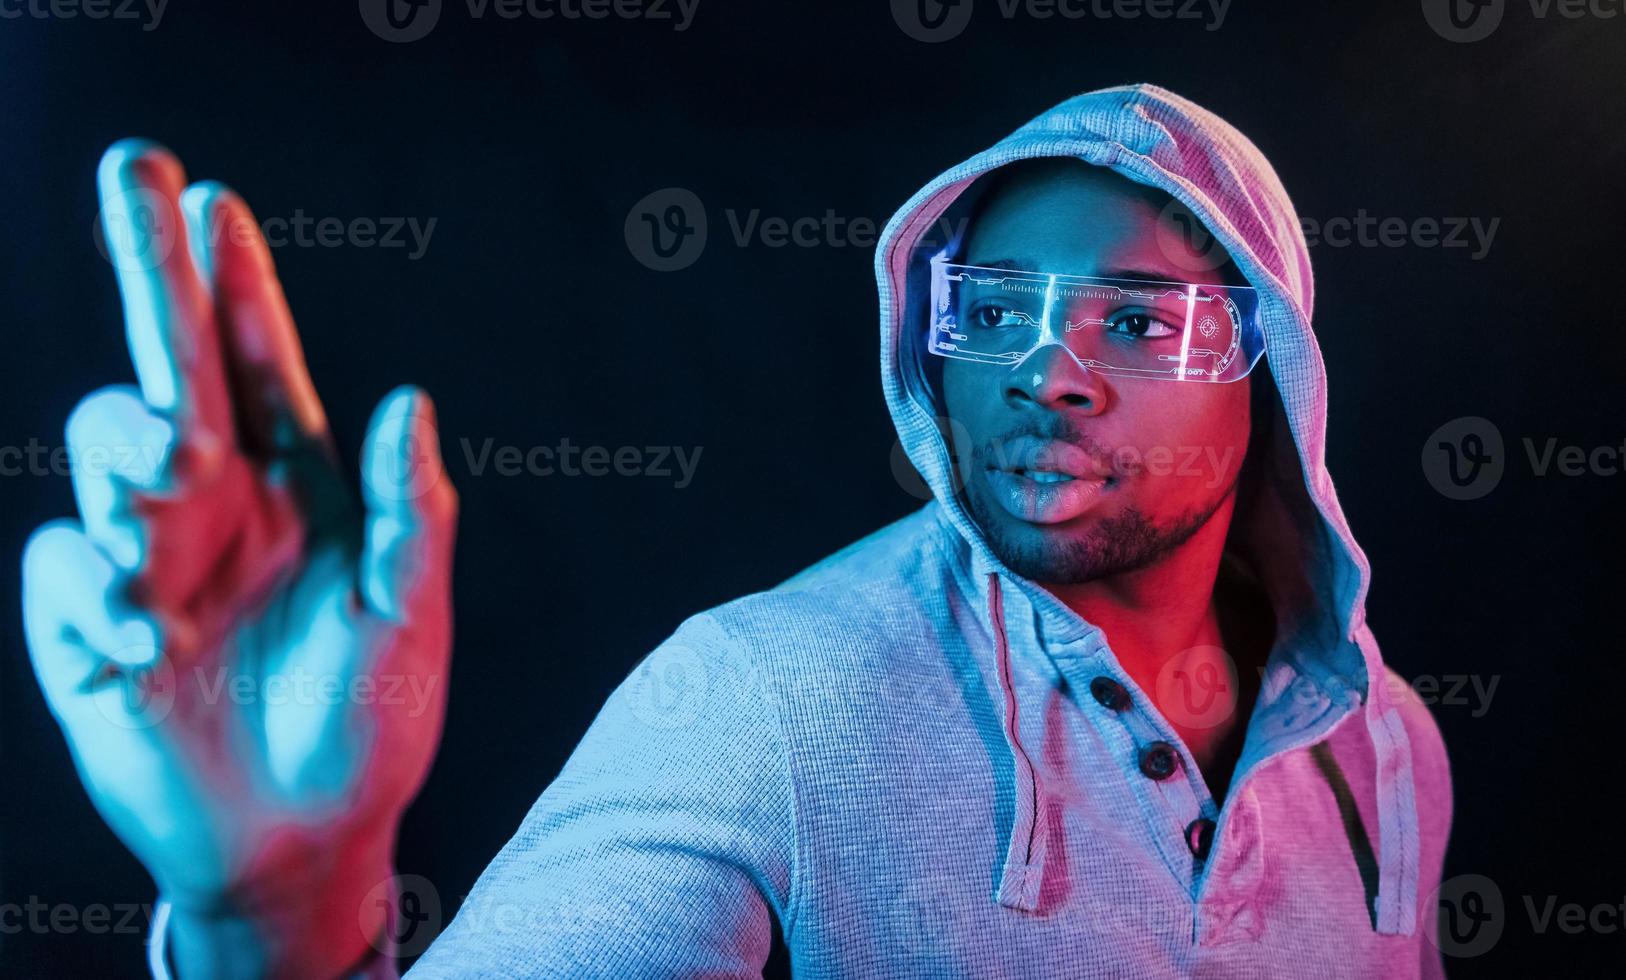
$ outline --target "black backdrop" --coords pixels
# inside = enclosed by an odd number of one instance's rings
[[[1457,813],[1446,875],[1485,874],[1500,890],[1503,936],[1487,954],[1453,963],[1463,977],[1539,969],[1588,973],[1626,958],[1621,913],[1571,934],[1529,910],[1626,900],[1612,786],[1619,786],[1621,461],[1575,476],[1536,473],[1522,444],[1617,448],[1623,439],[1618,245],[1626,161],[1626,17],[1566,16],[1513,0],[1488,38],[1456,43],[1430,27],[1416,1],[1390,9],[1235,1],[1223,19],[1003,16],[995,0],[980,0],[962,34],[936,44],[911,38],[884,2],[840,5],[702,0],[688,29],[649,19],[503,19],[448,0],[432,33],[412,43],[385,43],[350,3],[214,5],[172,0],[159,21],[25,16],[0,18],[0,175],[3,444],[55,446],[74,401],[97,385],[129,378],[112,275],[93,242],[95,160],[110,140],[135,133],[167,142],[199,177],[230,181],[264,218],[436,219],[426,249],[285,243],[276,256],[340,444],[353,454],[371,404],[397,381],[415,380],[437,396],[448,463],[464,499],[456,581],[457,640],[446,736],[429,784],[405,821],[400,869],[429,877],[451,909],[561,764],[612,686],[687,614],[782,578],[919,503],[893,473],[893,434],[877,389],[871,250],[824,233],[816,245],[737,244],[730,216],[884,221],[921,183],[1055,101],[1102,84],[1154,80],[1219,111],[1263,147],[1307,219],[1496,220],[1491,247],[1317,243],[1318,331],[1332,378],[1328,461],[1352,524],[1376,568],[1369,615],[1389,659],[1404,675],[1496,683],[1494,698],[1444,698],[1435,709],[1453,759]],[[16,555],[30,527],[72,508],[66,479],[18,469],[12,453],[0,509],[0,699],[0,906],[0,974],[142,976],[140,929],[91,929],[86,909],[151,901],[151,883],[91,810],[29,671],[17,610]],[[463,445],[555,446],[563,436],[578,445],[700,447],[695,478],[473,475]],[[659,273],[637,262],[623,229],[635,201],[668,186],[692,190],[711,219],[707,247],[687,269]],[[1421,458],[1435,428],[1468,415],[1487,418],[1506,440],[1505,474],[1492,492],[1454,501],[1431,486]]]

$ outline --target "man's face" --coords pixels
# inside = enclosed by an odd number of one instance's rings
[[[1148,566],[1188,539],[1211,518],[1226,520],[1250,433],[1250,385],[1244,382],[1206,383],[1105,376],[1082,368],[1065,350],[1051,344],[1016,367],[943,359],[943,392],[965,478],[962,497],[995,553],[1012,571],[1044,584],[1078,584]],[[969,230],[963,263],[978,265],[1008,263],[1019,269],[1101,277],[1242,284],[1224,256],[1204,257],[1163,211],[1169,197],[1112,172],[1069,159],[1027,165],[994,192]]]

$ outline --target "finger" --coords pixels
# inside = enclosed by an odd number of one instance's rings
[[[133,820],[129,808],[149,805],[175,784],[167,771],[162,724],[177,704],[179,687],[177,671],[161,653],[158,632],[151,621],[120,605],[116,573],[72,521],[59,521],[38,529],[25,548],[22,577],[24,622],[31,662],[49,707],[62,730],[82,780],[96,806],[124,840]]]
[[[84,398],[70,415],[66,430],[74,494],[87,535],[117,567],[127,572],[139,569],[147,548],[149,528],[144,525],[132,505],[135,494],[167,488],[171,481],[168,464],[174,444],[175,426],[154,412],[131,385],[114,385],[99,390]]]
[[[320,442],[331,451],[327,420],[308,372],[300,341],[268,248],[253,214],[241,197],[219,182],[207,181],[188,186],[180,198],[199,275],[212,296],[230,389],[252,449],[264,455],[293,448],[290,443]]]
[[[205,466],[235,443],[235,423],[209,300],[190,258],[179,200],[186,179],[179,161],[165,149],[148,141],[122,140],[108,149],[97,170],[107,251],[115,267],[125,313],[127,341],[145,400],[154,408],[175,418],[187,450],[185,465]]]
[[[115,569],[72,521],[61,520],[42,526],[30,538],[24,550],[22,574],[24,627],[34,669],[53,713],[67,724],[85,710],[88,702],[102,696],[99,689],[110,668],[119,673],[149,670],[160,660],[158,634],[154,621],[122,603]]]
[[[361,466],[366,513],[365,536],[360,582],[364,602],[370,609],[387,620],[431,625],[448,620],[450,567],[458,497],[445,472],[441,458],[434,409],[426,394],[413,386],[401,386],[385,397],[374,411],[363,447]]]

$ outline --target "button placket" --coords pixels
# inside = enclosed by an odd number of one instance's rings
[[[1077,698],[1077,704],[1125,765],[1124,775],[1148,822],[1146,830],[1170,873],[1191,893],[1195,886],[1193,862],[1185,837],[1185,829],[1192,820],[1212,814],[1212,805],[1199,792],[1179,747],[1167,740],[1127,687],[1107,671],[1112,660],[1104,642],[1090,637],[1095,642],[1066,644],[1075,650],[1062,651],[1060,644],[1049,651],[1072,688],[1088,695]],[[1074,652],[1078,646],[1089,646],[1088,653]]]
[[[1260,804],[1252,787],[1246,787],[1229,802],[1216,829],[1208,866],[1201,880],[1195,919],[1197,941],[1204,946],[1257,940],[1263,931],[1263,922],[1253,902],[1264,879],[1265,845]]]

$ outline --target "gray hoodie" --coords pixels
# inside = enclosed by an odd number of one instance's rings
[[[1311,324],[1314,294],[1307,246],[1291,202],[1265,158],[1242,134],[1208,111],[1153,85],[1093,91],[1062,103],[926,185],[890,221],[877,248],[882,385],[902,445],[935,497],[918,512],[846,548],[774,589],[689,618],[626,678],[411,977],[739,977],[759,975],[774,927],[782,930],[797,977],[1404,977],[1441,974],[1432,908],[1452,811],[1446,755],[1436,725],[1410,689],[1385,668],[1364,614],[1370,567],[1344,519],[1323,456],[1328,388]],[[1178,734],[1119,664],[1103,631],[1000,563],[957,498],[938,405],[922,363],[927,261],[943,241],[931,233],[976,177],[1017,159],[1073,156],[1165,191],[1193,210],[1256,289],[1276,393],[1274,438],[1262,446],[1262,487],[1234,516],[1230,546],[1273,603],[1278,630],[1230,789],[1217,807]],[[1158,739],[1175,745],[1182,764],[1173,778],[1150,780],[1136,766],[1138,748]],[[1113,711],[1090,696],[1091,682],[1105,676],[1129,691],[1129,707]],[[1190,830],[1204,819],[1218,823],[1201,858]]]

